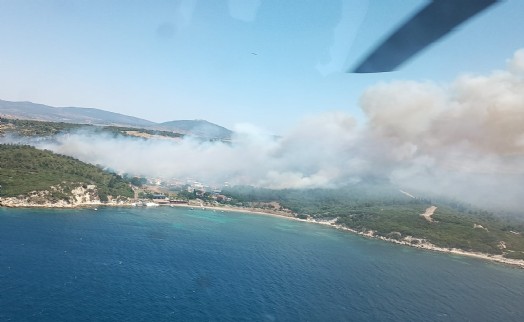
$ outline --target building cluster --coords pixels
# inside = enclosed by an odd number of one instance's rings
[[[188,184],[186,189],[190,193],[194,193],[198,197],[204,197],[206,196],[218,202],[226,202],[232,199],[220,193],[223,191],[220,187],[214,186],[208,186],[196,181]]]
[[[221,185],[208,185],[192,179],[181,180],[177,179],[152,178],[148,180],[148,185],[159,188],[152,188],[152,190],[157,192],[148,195],[148,199],[157,204],[177,204],[187,203],[187,200],[180,200],[176,198],[170,198],[169,194],[160,192],[166,190],[174,192],[179,191],[187,191],[187,193],[193,194],[196,198],[209,201],[214,201],[222,203],[231,201],[232,199],[222,194],[222,187],[227,187],[228,183],[226,182]]]

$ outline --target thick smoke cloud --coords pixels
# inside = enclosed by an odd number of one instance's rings
[[[209,183],[222,183],[226,181],[232,184],[245,184],[276,188],[302,188],[326,186],[334,186],[347,179],[350,174],[359,175],[358,164],[354,163],[354,158],[348,158],[345,149],[356,145],[355,121],[345,114],[327,114],[322,116],[305,120],[285,137],[279,139],[251,126],[239,126],[231,143],[217,142],[203,142],[199,140],[188,138],[181,140],[148,140],[132,137],[117,137],[84,131],[57,136],[53,142],[37,143],[38,147],[73,156],[83,161],[108,167],[118,172],[153,177],[186,179],[190,178]]]
[[[375,85],[363,93],[360,104],[368,120],[361,124],[344,112],[328,113],[304,119],[287,133],[278,138],[267,135],[253,127],[243,126],[237,128],[232,143],[206,142],[190,139],[177,141],[130,138],[116,138],[81,132],[57,137],[57,143],[39,145],[59,153],[75,156],[84,161],[105,166],[120,172],[164,178],[188,178],[213,183],[247,184],[273,188],[293,188],[334,187],[375,176],[388,178],[404,189],[423,190],[433,193],[454,195],[458,198],[490,205],[516,208],[524,197],[524,92],[524,50],[518,50],[508,64],[507,70],[495,71],[488,75],[463,75],[445,86],[427,82],[399,81]]]
[[[494,71],[489,75],[463,75],[447,86],[438,86],[432,83],[400,82],[378,85],[366,91],[361,99],[361,105],[368,118],[364,136],[378,144],[382,151],[380,155],[390,168],[389,176],[393,181],[415,188],[454,195],[460,199],[465,198],[471,201],[499,207],[516,208],[524,196],[524,102],[524,50],[518,50],[509,62],[507,71]]]

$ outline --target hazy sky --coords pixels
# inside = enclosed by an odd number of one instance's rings
[[[0,99],[16,101],[30,101],[56,106],[96,107],[160,122],[178,119],[205,119],[231,128],[240,123],[250,123],[278,134],[302,117],[326,111],[338,110],[360,117],[359,99],[366,88],[383,81],[402,80],[449,82],[462,72],[486,74],[493,69],[505,69],[505,62],[518,49],[524,47],[524,0],[504,1],[470,20],[457,31],[417,56],[395,72],[380,74],[350,74],[344,73],[393,28],[427,2],[420,0],[339,1],[297,0],[215,0],[146,1],[0,0]]]

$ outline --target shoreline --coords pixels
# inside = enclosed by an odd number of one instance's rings
[[[423,239],[407,236],[400,240],[385,237],[376,235],[374,231],[358,231],[351,228],[336,224],[336,219],[321,221],[310,219],[302,219],[292,216],[292,214],[287,215],[268,212],[263,209],[251,208],[220,207],[212,206],[197,207],[206,210],[216,210],[260,215],[273,216],[309,223],[327,226],[339,230],[345,231],[367,238],[376,239],[395,244],[419,249],[429,251],[469,257],[502,264],[522,269],[524,269],[524,260],[512,259],[502,257],[502,255],[493,255],[485,253],[474,252],[470,252],[455,248],[445,248],[437,246]],[[176,207],[195,208],[195,206],[189,205],[177,204],[172,206]],[[418,241],[415,244],[411,241]]]
[[[331,227],[331,228],[348,232],[367,238],[376,239],[395,244],[415,248],[422,250],[430,251],[469,257],[502,264],[522,269],[524,269],[524,260],[506,258],[501,255],[494,255],[485,253],[471,252],[455,248],[444,248],[435,245],[422,238],[415,238],[411,236],[406,236],[400,240],[377,235],[372,230],[366,231],[359,231],[355,229],[337,224],[336,223],[337,218],[330,220],[321,221],[312,219],[303,219],[295,217],[293,213],[279,210],[271,211],[266,209],[228,206],[180,204],[155,204],[159,207],[168,207],[185,208],[207,210],[215,211],[240,213],[256,215],[271,216]],[[103,203],[61,204],[52,204],[42,205],[30,204],[18,205],[9,207],[4,205],[0,201],[0,207],[5,208],[32,208],[55,209],[73,209],[107,207],[137,207],[136,202]],[[147,205],[143,208],[149,208]]]
[[[291,219],[296,220],[301,220],[295,217],[294,217],[292,213],[282,212],[284,211],[279,211],[271,212],[264,209],[256,208],[245,208],[229,206],[205,206],[207,205],[199,206],[187,204],[173,204],[167,206],[171,207],[192,208],[190,209],[211,210],[225,212],[245,213],[250,214],[270,216],[275,216],[275,217]]]

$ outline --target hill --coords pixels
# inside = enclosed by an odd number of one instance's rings
[[[29,146],[0,144],[0,204],[5,206],[16,205],[60,204],[65,206],[92,202],[97,203],[111,200],[132,198],[134,193],[129,183],[120,176],[103,170],[95,166],[88,164],[67,156],[55,154],[49,151],[37,149]]]
[[[148,127],[156,125],[156,123],[142,119],[134,117],[93,108],[65,107],[53,107],[41,104],[37,104],[30,102],[13,102],[0,100],[0,113],[3,117],[10,118],[58,122],[88,124],[125,126],[142,127]]]
[[[0,117],[11,119],[69,123],[137,128],[160,131],[170,131],[200,137],[207,139],[230,139],[232,132],[224,127],[202,120],[184,120],[161,123],[157,123],[143,119],[95,108],[65,107],[55,107],[29,102],[15,102],[0,100]]]
[[[230,139],[233,133],[231,130],[204,120],[178,120],[174,121],[166,122],[160,124],[160,128],[167,130],[175,131],[179,133],[191,134],[192,135],[212,139]]]
[[[131,136],[140,137],[146,139],[150,138],[165,139],[178,139],[183,137],[183,134],[172,131],[164,131],[129,127],[109,126],[101,126],[85,124],[27,120],[0,118],[0,137],[9,134],[24,137],[37,137],[44,138],[59,134],[65,134],[82,129],[98,133],[103,133],[115,136],[119,135],[124,136]]]

